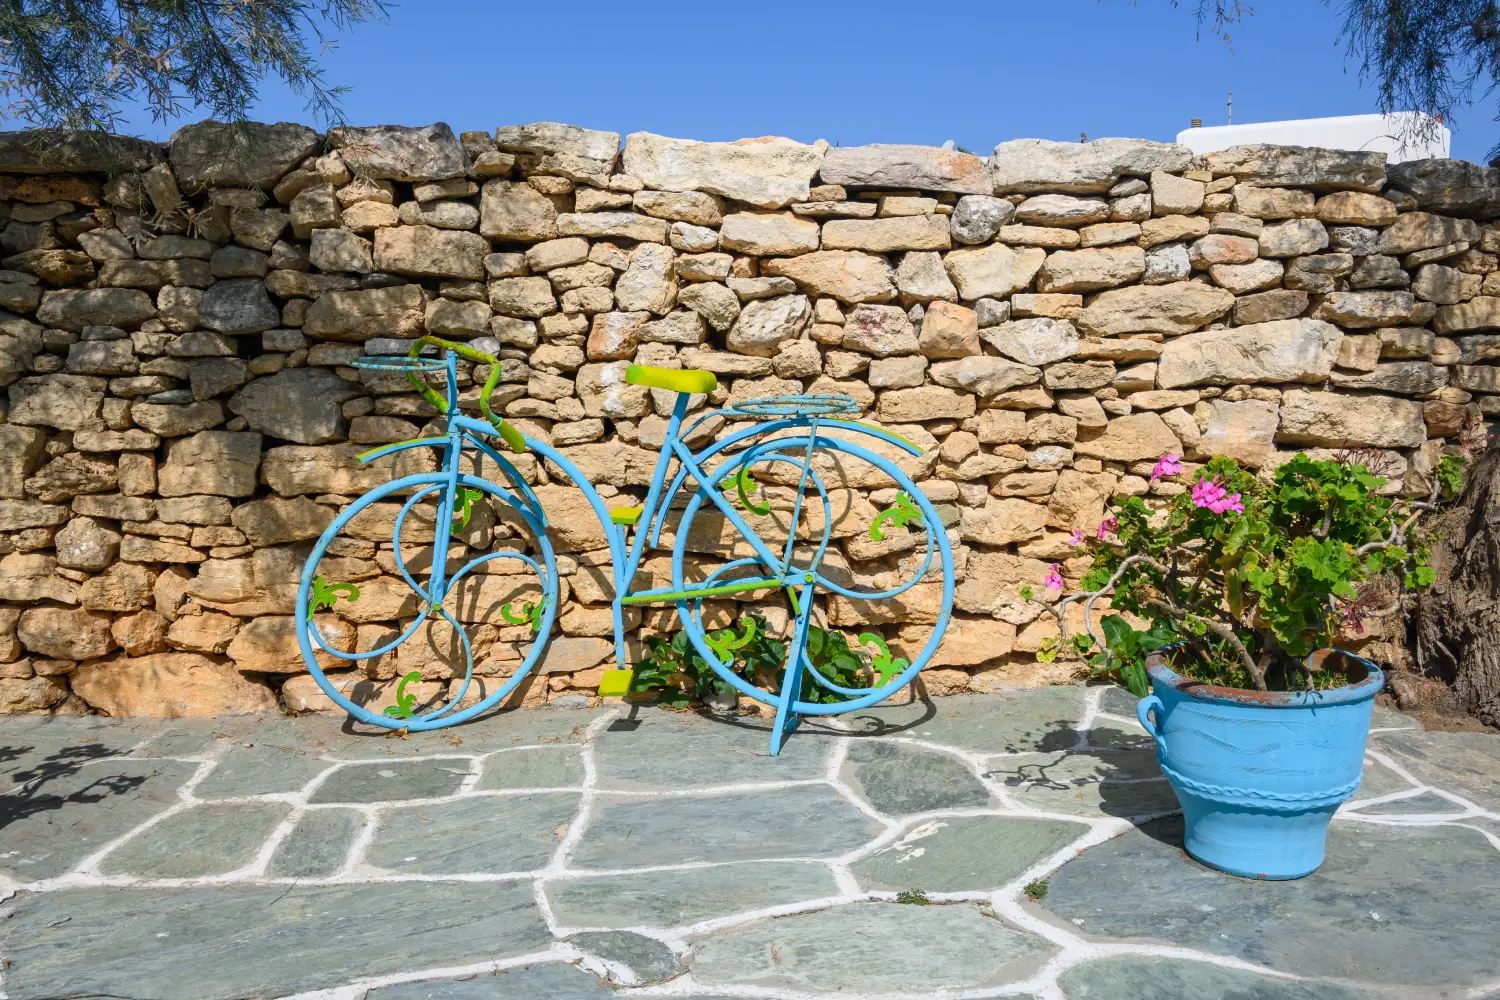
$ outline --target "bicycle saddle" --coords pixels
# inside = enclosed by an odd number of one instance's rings
[[[632,364],[627,368],[626,379],[627,384],[644,386],[683,393],[710,393],[717,387],[716,376],[711,371],[692,369],[672,369]]]

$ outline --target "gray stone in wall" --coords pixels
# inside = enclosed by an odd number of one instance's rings
[[[1388,185],[1411,194],[1422,208],[1439,212],[1468,215],[1483,219],[1490,219],[1500,215],[1500,169],[1454,159],[1435,158],[1408,161],[1390,165],[1387,169]]]
[[[346,382],[327,368],[296,368],[256,380],[238,391],[229,401],[229,410],[246,419],[250,428],[276,438],[307,445],[328,443],[343,439],[349,428],[340,410],[343,402],[364,394],[363,388],[356,383]]]
[[[1338,355],[1343,333],[1330,323],[1308,319],[1292,319],[1189,334],[1172,339],[1163,349],[1158,364],[1157,385],[1164,390],[1195,385],[1222,385],[1261,382],[1320,382],[1327,378]]]
[[[183,127],[173,134],[169,142],[171,164],[179,186],[190,194],[209,186],[270,188],[301,161],[319,150],[321,138],[316,131],[303,125],[285,122],[273,124],[246,122],[223,123],[210,120]]]
[[[995,194],[1018,192],[1057,191],[1077,193],[1104,193],[1124,176],[1148,177],[1153,171],[1182,171],[1193,161],[1193,152],[1184,145],[1159,143],[1140,139],[1104,138],[1085,143],[1072,143],[1038,139],[1019,139],[997,144],[987,164]]]
[[[329,136],[330,144],[340,151],[345,162],[354,175],[374,180],[391,180],[411,182],[425,182],[462,176],[468,168],[468,157],[463,147],[446,123],[439,122],[422,128],[398,126],[342,127],[331,130]]]
[[[1238,145],[1204,156],[1205,165],[1217,176],[1231,175],[1242,181],[1263,186],[1288,186],[1305,188],[1318,192],[1341,190],[1379,192],[1386,182],[1386,157],[1384,153],[1338,150],[1265,144]]]
[[[280,326],[280,312],[270,300],[263,281],[253,278],[231,278],[216,282],[205,291],[199,306],[200,323],[212,331],[230,334],[248,334],[261,332]]]
[[[164,148],[161,144],[136,138],[87,131],[51,130],[25,130],[0,133],[0,172],[15,174],[84,173],[118,173],[147,170],[164,159]]]
[[[983,158],[971,153],[931,146],[900,144],[872,144],[858,147],[834,147],[825,151],[819,173],[823,183],[847,186],[946,191],[968,194],[990,194],[993,185],[986,175]]]

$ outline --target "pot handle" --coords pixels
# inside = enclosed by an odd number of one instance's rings
[[[1159,717],[1164,708],[1163,702],[1154,693],[1138,700],[1136,710],[1138,719],[1142,727],[1155,741],[1159,750],[1166,753],[1166,744],[1165,740],[1151,719],[1151,711],[1156,711]]]

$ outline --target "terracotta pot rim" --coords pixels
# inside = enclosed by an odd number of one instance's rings
[[[1148,655],[1145,665],[1154,684],[1169,687],[1190,698],[1211,703],[1269,708],[1314,708],[1357,703],[1371,699],[1384,688],[1384,674],[1376,664],[1358,655],[1334,648],[1316,651],[1313,656],[1338,653],[1362,665],[1366,671],[1366,677],[1355,683],[1321,691],[1263,691],[1210,684],[1179,674],[1166,664],[1166,655],[1174,647],[1166,647]]]

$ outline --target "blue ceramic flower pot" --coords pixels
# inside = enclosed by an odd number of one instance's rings
[[[1155,740],[1159,764],[1183,807],[1186,852],[1206,866],[1238,876],[1261,879],[1296,879],[1314,872],[1324,860],[1327,827],[1336,809],[1358,789],[1375,696],[1384,686],[1383,672],[1371,662],[1336,649],[1315,653],[1326,669],[1340,666],[1334,658],[1344,657],[1349,677],[1364,677],[1351,685],[1323,691],[1265,692],[1213,686],[1179,675],[1166,665],[1165,653],[1154,653],[1146,662],[1154,693],[1140,700],[1136,709],[1142,725]]]

